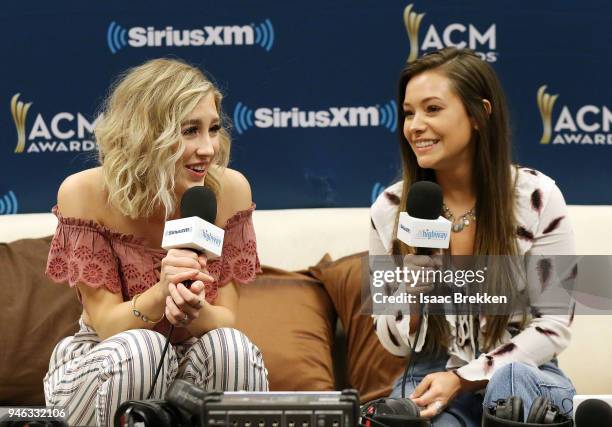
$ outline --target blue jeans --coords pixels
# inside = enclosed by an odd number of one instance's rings
[[[559,407],[562,412],[566,412],[570,409],[565,399],[570,399],[569,406],[575,393],[575,389],[572,383],[557,366],[557,361],[554,359],[536,368],[520,362],[513,362],[498,369],[487,385],[484,397],[480,394],[472,392],[460,393],[448,406],[443,412],[432,419],[432,427],[460,427],[464,425],[470,427],[480,427],[483,408],[491,406],[497,399],[504,399],[512,395],[518,396],[522,399],[524,406],[524,415],[526,419],[533,402],[538,396],[543,396]],[[419,383],[427,374],[444,371],[448,357],[429,358],[418,355],[415,359],[407,378],[405,392],[406,397],[410,395]],[[401,397],[402,376],[400,376],[394,384],[391,397]]]

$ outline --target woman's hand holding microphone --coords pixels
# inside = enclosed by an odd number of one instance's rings
[[[411,255],[413,254],[404,256],[403,264],[404,268],[409,271],[412,279],[408,285],[407,283],[407,292],[411,293],[418,292],[426,293],[431,292],[434,288],[435,284],[432,280],[428,280],[433,276],[431,273],[436,270],[442,265],[440,256],[418,255]]]
[[[434,271],[441,266],[441,261],[439,256],[434,257],[426,255],[406,255],[403,262],[404,268],[408,270],[411,274],[412,279],[406,285],[406,292],[410,294],[428,294],[434,289],[435,283],[428,280],[429,273]],[[410,316],[409,331],[416,331],[420,326],[420,303],[411,304]]]
[[[165,305],[165,316],[172,325],[179,327],[185,327],[198,318],[205,301],[205,283],[212,283],[215,279],[207,272],[207,261],[205,255],[198,255],[194,251],[181,249],[170,249],[161,263],[160,281],[166,292]],[[188,288],[183,283],[188,280],[194,281]]]

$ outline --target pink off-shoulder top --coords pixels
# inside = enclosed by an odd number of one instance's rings
[[[123,300],[127,301],[137,294],[145,291],[159,281],[161,262],[167,252],[163,249],[145,247],[143,239],[134,236],[118,233],[91,220],[67,217],[63,217],[56,206],[51,210],[58,217],[58,225],[51,243],[46,270],[47,277],[58,283],[66,282],[73,288],[79,282],[94,288],[105,287],[109,292],[117,293],[121,292]],[[256,239],[252,219],[255,203],[250,208],[236,213],[226,221],[222,257],[208,262],[208,271],[215,280],[212,284],[206,284],[206,300],[212,303],[215,299],[219,288],[232,281],[245,284],[254,280],[256,273],[262,272],[257,252]],[[163,333],[169,329],[169,322],[165,319],[153,329]],[[179,336],[183,339],[187,337],[184,330],[172,340],[177,343]]]

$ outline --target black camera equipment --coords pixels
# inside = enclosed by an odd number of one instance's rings
[[[164,400],[127,401],[120,405],[114,416],[114,427],[130,426],[142,422],[145,426],[166,427],[190,427],[194,426],[221,427],[355,427],[358,420],[359,410],[359,399],[356,390],[345,390],[341,392],[207,392],[184,380],[175,380],[169,388]]]
[[[114,427],[131,426],[142,422],[145,426],[168,427],[183,427],[200,426],[200,408],[206,393],[200,388],[184,380],[175,380],[170,386],[165,396],[165,400],[131,400],[121,403],[114,416]]]

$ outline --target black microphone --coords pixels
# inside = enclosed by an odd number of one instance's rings
[[[217,212],[216,196],[211,189],[201,186],[197,186],[188,189],[184,194],[181,200],[181,219],[167,221],[165,225],[162,243],[162,248],[167,250],[176,248],[193,250],[199,253],[205,253],[208,258],[215,258],[221,255],[224,236],[224,230],[214,224]]]
[[[441,216],[443,199],[441,187],[436,183],[429,181],[420,181],[413,184],[409,190],[406,205],[406,212],[401,212],[398,223],[397,238],[406,244],[415,248],[415,254],[431,256],[434,248],[449,248],[451,222]],[[402,399],[405,398],[405,389],[408,373],[413,362],[415,349],[420,336],[420,327],[419,325],[402,378]],[[419,303],[419,314],[422,319],[424,312],[424,305]]]
[[[416,255],[429,255],[433,253],[432,248],[449,248],[451,222],[441,216],[443,199],[441,187],[436,183],[428,181],[418,181],[411,186],[407,196],[406,212],[401,212],[398,223],[397,238],[409,246],[414,246]]]
[[[198,253],[205,253],[208,258],[220,256],[223,244],[224,230],[214,225],[217,213],[217,206],[216,195],[210,188],[202,186],[195,186],[186,190],[181,199],[180,208],[182,219],[167,221],[165,225],[162,245],[163,249],[179,248],[192,250]],[[163,364],[164,358],[171,340],[175,325],[171,325],[161,357],[160,361],[155,373],[147,399],[150,399]],[[194,280],[186,280],[182,282],[187,289],[193,284]]]
[[[180,206],[181,218],[195,217],[199,217],[210,224],[214,224],[217,216],[217,202],[215,193],[210,188],[203,186],[194,186],[185,191],[182,197]]]
[[[186,190],[181,199],[180,207],[181,219],[168,221],[165,223],[162,248],[167,250],[176,248],[193,250],[197,253],[205,253],[209,259],[220,256],[224,237],[224,230],[214,225],[217,213],[217,202],[215,193],[209,187],[195,186]],[[186,280],[182,282],[188,289],[192,284],[193,280]]]
[[[607,426],[612,426],[612,407],[605,401],[598,399],[588,399],[579,404],[579,405],[575,412],[575,423],[576,427]]]
[[[420,181],[413,184],[410,188],[407,199],[406,208],[407,213],[411,216],[417,218],[432,220],[438,219],[441,213],[443,200],[442,189],[437,183],[429,181]]]

